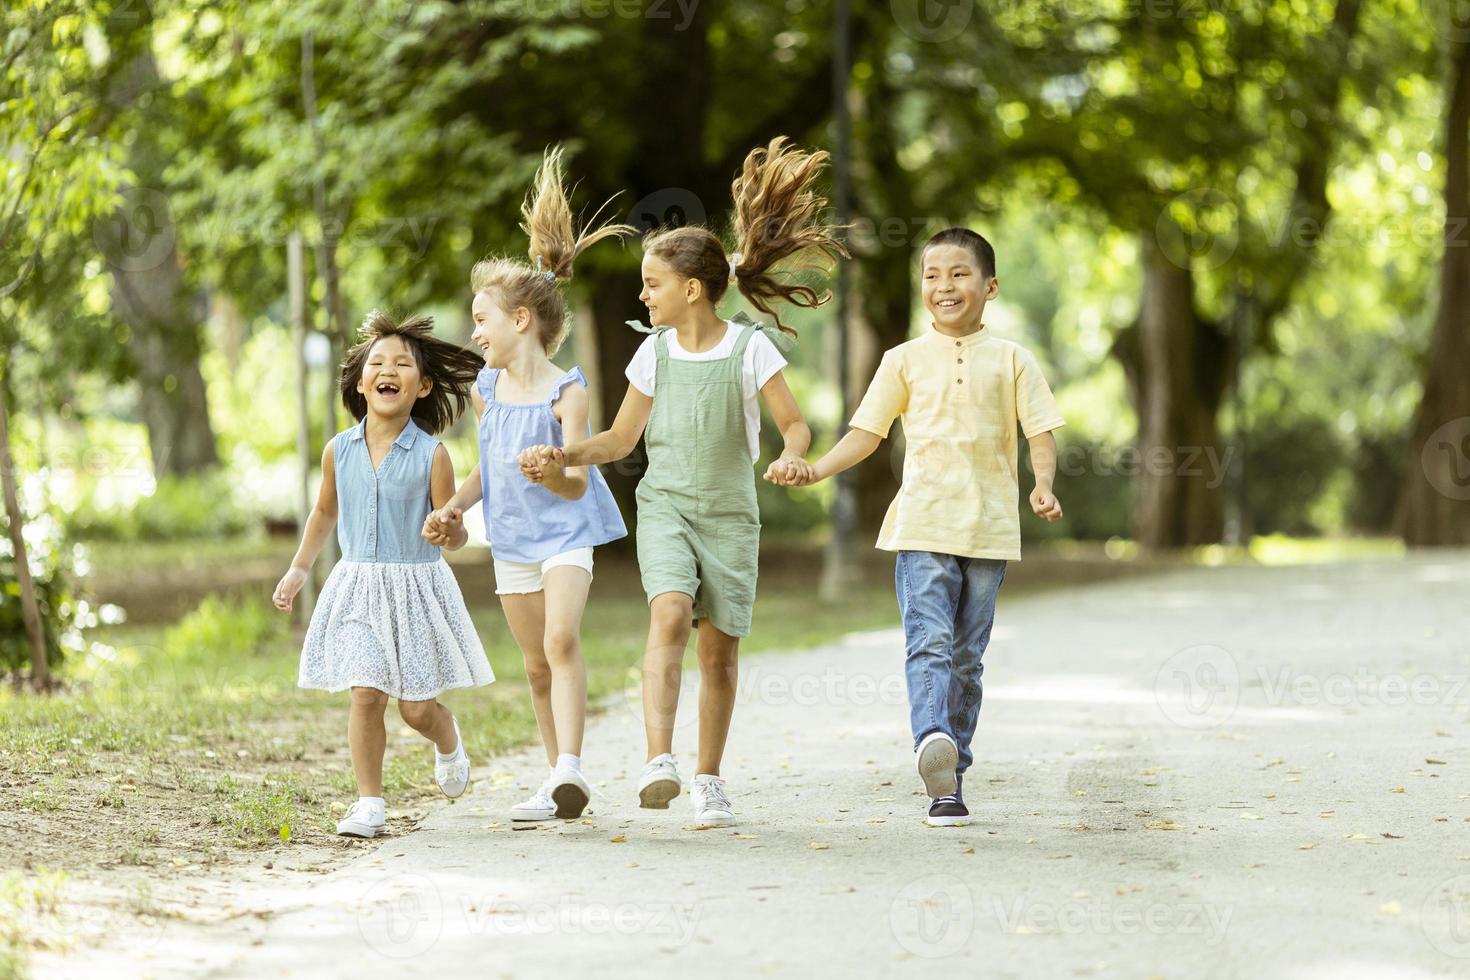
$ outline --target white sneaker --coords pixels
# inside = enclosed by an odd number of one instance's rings
[[[375,837],[385,828],[385,812],[364,799],[359,799],[350,806],[345,816],[337,825],[337,835],[371,839]]]
[[[731,826],[736,822],[732,807],[724,788],[725,782],[721,777],[710,775],[696,775],[691,784],[691,799],[693,804],[695,819],[694,826],[699,828]]]
[[[932,732],[922,740],[916,752],[916,768],[924,783],[926,794],[932,800],[954,795],[957,791],[956,768],[958,761],[957,747],[953,739],[942,732]]]
[[[573,819],[580,817],[590,800],[590,787],[580,772],[568,767],[558,767],[554,773],[550,782],[550,796],[555,805],[555,817],[565,819]]]
[[[516,805],[511,808],[511,820],[523,822],[548,820],[556,815],[557,807],[550,794],[551,781],[542,784],[532,796],[525,801]]]
[[[457,719],[453,719],[457,740],[456,754],[447,761],[439,761],[436,750],[435,779],[445,796],[452,799],[461,796],[465,791],[469,783],[470,771],[470,760],[464,748]]]
[[[652,809],[667,809],[670,801],[682,793],[682,785],[672,755],[666,754],[646,763],[638,787],[640,807]]]

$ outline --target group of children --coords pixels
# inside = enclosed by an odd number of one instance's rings
[[[592,436],[586,377],[552,363],[570,321],[562,289],[583,249],[636,230],[612,223],[577,229],[568,203],[559,151],[549,151],[522,212],[534,264],[507,259],[482,260],[471,273],[474,350],[437,339],[426,317],[396,320],[374,311],[342,366],[341,395],[359,424],[336,436],[323,451],[323,485],[291,567],[275,590],[274,603],[288,612],[334,522],[343,549],[313,612],[301,657],[300,686],[351,693],[349,737],[359,796],[337,828],[344,835],[373,838],[385,825],[382,777],[387,701],[396,697],[404,721],[436,744],[435,780],[449,798],[465,792],[471,771],[457,722],[436,699],[444,690],[490,683],[494,678],[442,551],[465,545],[464,509],[481,503],[501,604],[522,653],[549,769],[545,783],[510,812],[518,822],[580,817],[591,797],[580,759],[586,711],[586,677],[579,640],[597,546],[627,535],[625,524],[598,468],[646,444],[648,468],[637,489],[637,555],[650,612],[642,691],[648,754],[637,788],[641,807],[664,809],[684,790],[671,745],[684,651],[694,631],[700,672],[698,759],[689,790],[696,827],[730,826],[737,819],[720,768],[735,703],[739,641],[751,628],[761,529],[754,484],[763,400],[785,443],[764,478],[782,486],[804,486],[829,478],[870,456],[901,417],[907,444],[902,485],[884,520],[877,547],[897,552],[896,587],[906,635],[906,666],[916,766],[930,801],[926,821],[937,826],[967,823],[962,784],[980,707],[982,662],[1007,561],[1019,560],[1018,425],[1027,440],[1036,477],[1030,507],[1051,522],[1063,513],[1052,489],[1060,412],[1034,359],[1018,345],[989,336],[982,313],[998,290],[992,246],[972,230],[953,227],[934,236],[922,251],[922,295],[933,323],[924,334],[887,352],[843,439],[816,462],[807,462],[811,433],[782,373],[796,332],[782,322],[776,304],[819,307],[828,296],[775,271],[790,258],[846,256],[814,185],[827,154],[801,151],[779,138],[749,154],[734,184],[734,251],[704,227],[659,231],[644,239],[640,294],[652,326],[627,369],[628,390],[610,428]],[[479,463],[457,489],[449,454],[435,437],[473,401],[478,420]],[[720,317],[716,307],[732,285],[775,325]]]

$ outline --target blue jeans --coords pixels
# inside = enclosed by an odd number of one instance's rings
[[[982,700],[983,655],[990,639],[997,594],[1008,564],[1003,560],[973,558],[921,551],[899,551],[896,563],[896,589],[905,632],[907,685],[915,749],[928,734],[940,731],[954,739],[958,749],[958,772],[963,773],[974,760],[970,749]]]

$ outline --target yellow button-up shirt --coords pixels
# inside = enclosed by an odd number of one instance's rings
[[[1034,357],[1018,344],[991,336],[987,328],[958,339],[931,328],[925,334],[887,351],[850,425],[886,439],[894,419],[901,417],[907,445],[901,488],[886,514],[876,546],[884,550],[922,550],[969,557],[1020,560],[1017,424],[1028,439],[1066,424]]]

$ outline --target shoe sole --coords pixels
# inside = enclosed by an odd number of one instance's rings
[[[464,795],[471,784],[467,781],[456,793],[451,793],[441,784],[439,787],[444,796],[449,799],[457,799]]]
[[[376,828],[369,825],[354,824],[352,825],[339,825],[337,831],[338,836],[350,837],[362,839],[373,839],[381,832],[382,828]]]
[[[971,817],[955,816],[925,817],[925,824],[932,827],[959,827],[968,825]]]
[[[705,829],[720,828],[734,826],[737,822],[734,816],[732,815],[728,817],[714,818],[701,820],[697,820],[689,826],[692,829]]]
[[[589,795],[580,787],[571,783],[566,783],[553,788],[551,795],[553,800],[556,804],[555,817],[563,819],[574,819],[580,816],[589,802]]]
[[[956,767],[958,763],[957,748],[953,742],[944,738],[936,738],[927,742],[921,750],[917,763],[917,768],[925,787],[926,795],[933,799],[954,795],[957,791]]]
[[[510,820],[514,822],[540,822],[550,820],[555,818],[556,814],[554,810],[544,810],[531,813],[512,813]]]
[[[667,809],[671,801],[679,796],[681,791],[680,783],[676,780],[670,779],[658,779],[642,787],[639,791],[640,807],[650,809]]]

